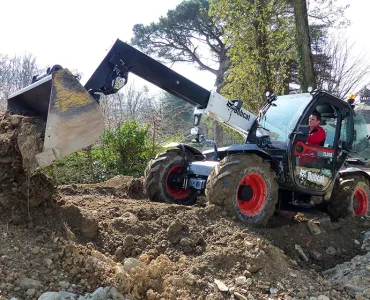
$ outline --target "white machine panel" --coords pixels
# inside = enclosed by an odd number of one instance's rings
[[[246,137],[252,125],[256,118],[256,116],[251,113],[243,108],[237,109],[233,102],[214,91],[211,91],[210,99],[206,108],[204,109],[200,109],[196,108],[193,114],[206,113],[210,117],[232,128],[240,133]]]

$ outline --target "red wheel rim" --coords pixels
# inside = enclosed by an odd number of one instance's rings
[[[242,213],[248,216],[253,216],[257,214],[262,210],[264,206],[266,201],[267,191],[267,187],[266,183],[264,179],[260,174],[254,173],[250,173],[243,178],[240,182],[237,191],[237,203],[239,208]]]
[[[361,215],[366,215],[368,211],[369,205],[369,201],[368,196],[364,189],[359,189],[355,191],[353,205],[354,209],[354,213],[356,216]]]
[[[190,189],[183,189],[180,187],[174,187],[175,184],[173,182],[181,172],[183,167],[181,164],[180,165],[176,165],[171,168],[167,175],[166,180],[166,187],[167,191],[172,198],[177,199],[182,199],[186,197],[191,193]]]

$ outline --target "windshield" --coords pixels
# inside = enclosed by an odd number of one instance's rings
[[[254,132],[250,132],[254,138],[260,138],[264,137],[268,138],[271,144],[280,145],[286,145],[289,139],[288,136],[293,130],[300,116],[312,99],[312,95],[308,94],[296,94],[294,95],[279,96],[262,116],[257,120],[258,124]]]

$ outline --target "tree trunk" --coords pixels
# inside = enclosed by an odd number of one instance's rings
[[[222,88],[225,84],[225,74],[227,70],[228,70],[230,66],[227,56],[226,49],[222,55],[220,55],[220,64],[216,78],[216,92],[220,93],[220,92]],[[218,122],[219,121],[214,121],[214,139],[218,148],[223,146],[223,135],[222,128]]]
[[[96,183],[96,178],[94,172],[93,165],[92,150],[92,146],[88,146],[86,150],[88,157],[89,170],[92,182],[92,183]]]
[[[308,21],[307,8],[306,0],[293,0],[293,1],[296,29],[297,51],[298,57],[300,77],[301,87],[302,92],[307,92],[308,87],[316,88],[316,84],[314,72],[314,68],[312,54],[310,46],[311,45],[310,41]]]
[[[265,94],[267,91],[274,92],[272,87],[269,68],[267,62],[269,59],[269,52],[267,48],[268,43],[267,38],[266,26],[267,22],[264,16],[263,7],[267,4],[263,0],[256,2],[257,7],[258,17],[254,22],[254,26],[256,31],[256,46],[258,53],[260,69],[260,74],[263,79],[263,86],[261,91],[261,99],[265,99]]]

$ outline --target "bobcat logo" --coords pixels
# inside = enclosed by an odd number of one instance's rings
[[[325,176],[319,173],[312,172],[308,170],[300,169],[299,178],[302,180],[308,180],[308,181],[320,184],[324,184],[325,182]]]
[[[308,177],[307,176],[307,171],[309,170],[306,170],[300,169],[300,172],[299,177],[304,178]]]

